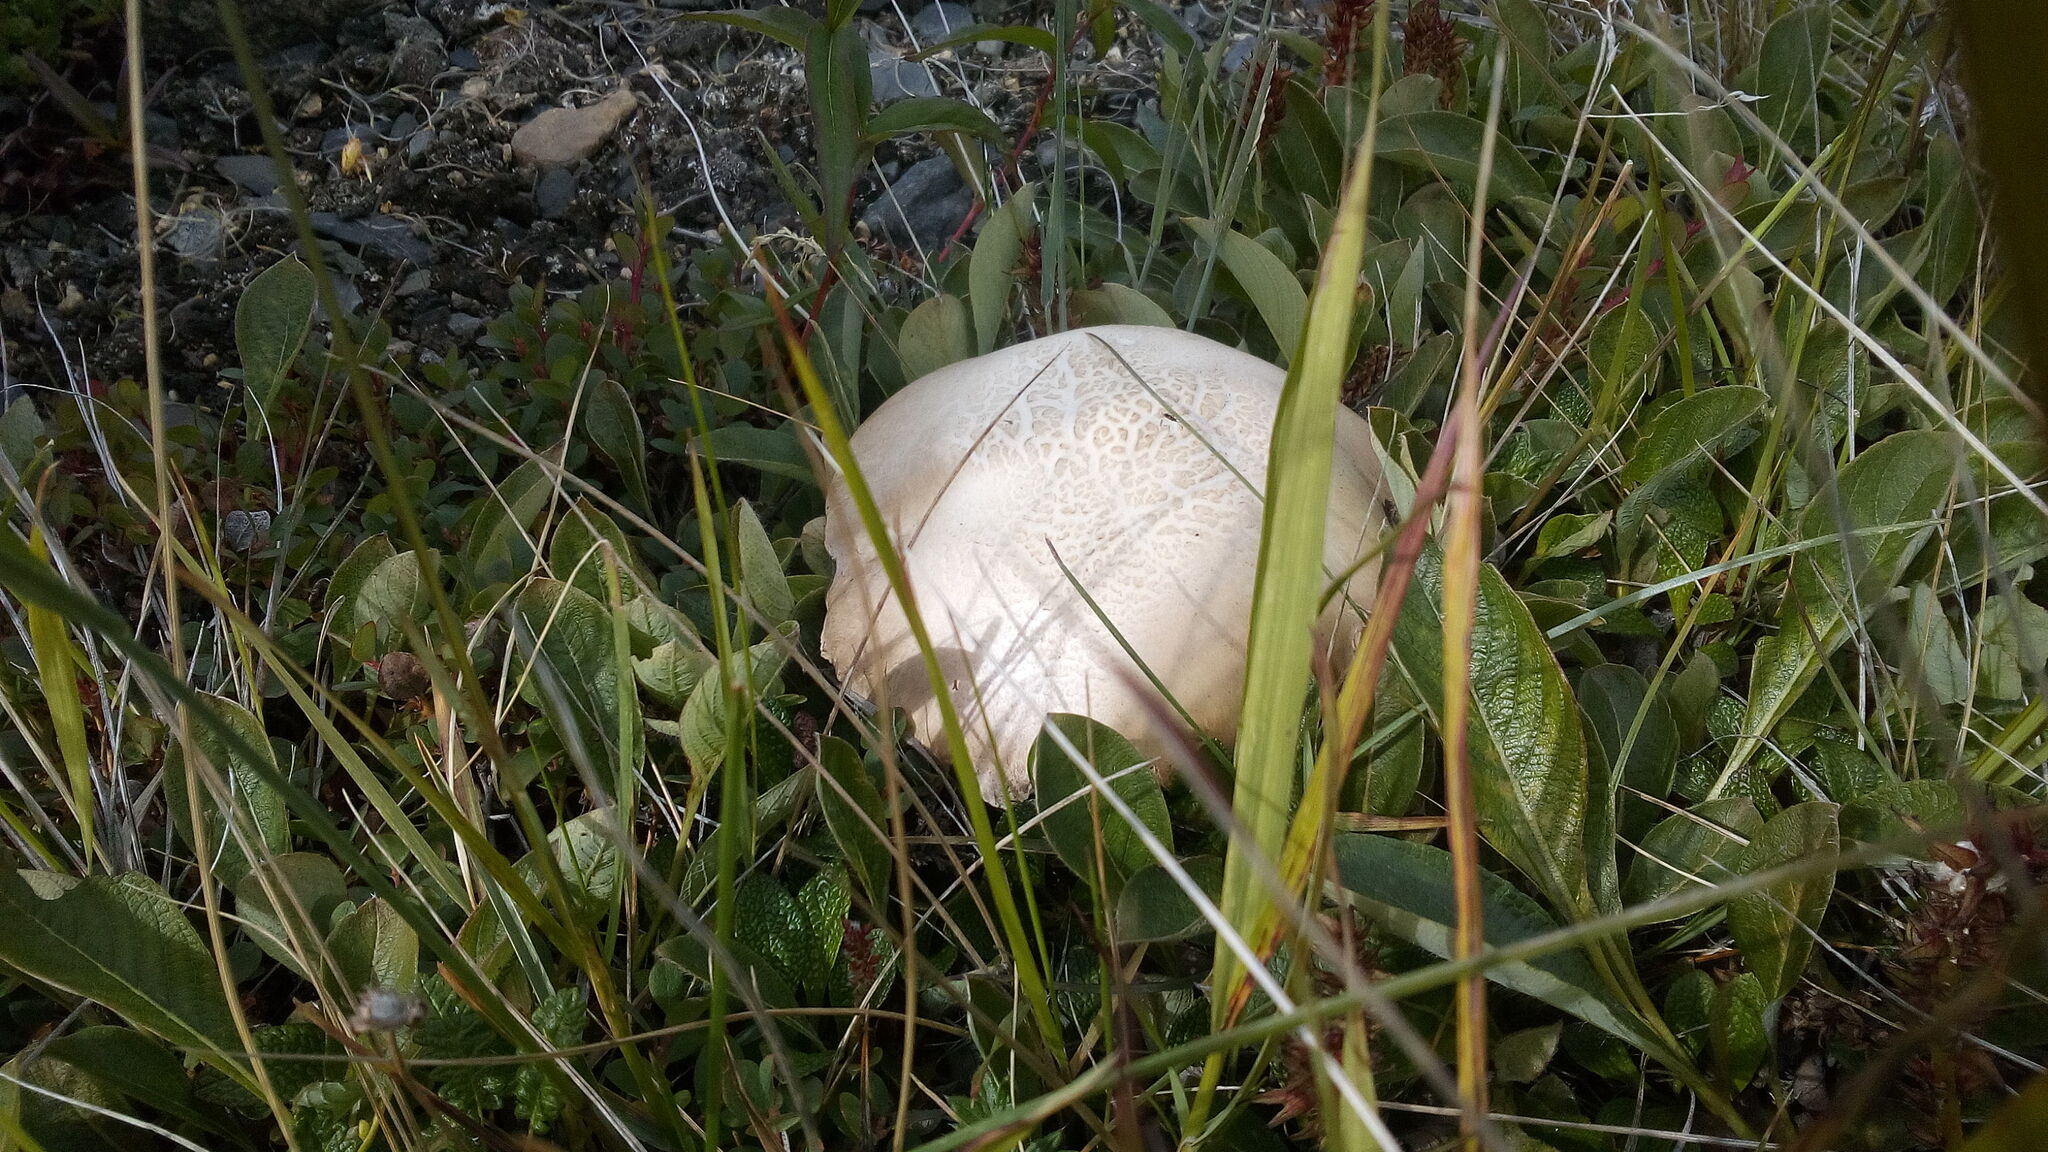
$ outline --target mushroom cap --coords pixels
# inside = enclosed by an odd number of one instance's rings
[[[1285,372],[1244,352],[1182,330],[1104,325],[1046,337],[947,366],[910,384],[882,404],[852,435],[851,449],[906,567],[910,588],[946,674],[983,796],[993,804],[1031,792],[1030,751],[1048,713],[1089,715],[1156,754],[1157,692],[1117,638],[1119,633],[1196,724],[1226,743],[1235,736],[1243,689],[1269,448]],[[907,710],[915,739],[944,756],[941,715],[918,648],[841,475],[827,477],[825,536],[837,568],[828,595],[821,649],[849,690],[885,707]],[[1324,551],[1325,574],[1334,580],[1374,546],[1385,527],[1383,478],[1367,423],[1340,407]],[[1346,659],[1376,587],[1377,563],[1360,567],[1318,622],[1317,642]]]

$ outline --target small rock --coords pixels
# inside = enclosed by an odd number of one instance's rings
[[[272,516],[270,512],[262,510],[252,511],[233,509],[224,514],[221,524],[222,540],[231,551],[245,553],[268,545],[271,536]]]
[[[458,339],[467,340],[483,327],[484,322],[482,318],[468,313],[456,312],[449,315],[444,323],[449,332]]]
[[[471,77],[463,82],[459,94],[466,99],[480,99],[490,92],[490,83],[482,77]]]
[[[280,185],[275,164],[268,155],[230,155],[221,157],[215,162],[216,172],[252,196],[263,196],[277,190]]]
[[[571,170],[565,167],[552,167],[545,170],[537,181],[533,195],[538,214],[542,219],[557,220],[567,215],[577,192],[577,182]]]
[[[970,11],[962,5],[945,0],[939,0],[920,11],[911,18],[911,32],[922,45],[940,42],[977,23]]]
[[[631,91],[622,88],[594,104],[579,108],[551,108],[524,124],[514,133],[511,143],[513,157],[518,164],[538,167],[563,166],[588,158],[623,122],[638,105]]]
[[[168,228],[164,234],[164,244],[183,259],[202,261],[218,260],[224,253],[227,229],[227,219],[219,209],[209,206],[195,206],[167,219]]]
[[[912,165],[868,206],[861,218],[871,232],[880,234],[899,247],[908,248],[918,246],[933,252],[948,241],[972,208],[973,194],[948,157],[940,154]]]
[[[409,224],[394,217],[383,215],[371,215],[358,220],[344,220],[333,212],[310,213],[309,221],[315,234],[349,245],[382,253],[395,259],[422,266],[430,264],[432,259],[432,247],[416,236]]]
[[[938,96],[940,90],[928,67],[924,63],[901,59],[882,49],[870,49],[870,67],[872,99],[879,103],[887,103],[904,98]]]
[[[481,58],[474,49],[466,47],[453,49],[449,54],[448,63],[454,68],[466,70],[474,70],[481,67]]]
[[[416,295],[427,290],[432,285],[432,274],[429,269],[419,268],[408,274],[396,290],[397,296],[404,297]]]
[[[424,129],[415,133],[408,139],[405,150],[408,160],[417,160],[431,148],[437,139],[436,133],[430,129]]]
[[[1222,62],[1222,69],[1226,72],[1237,72],[1250,61],[1258,43],[1257,37],[1243,36],[1234,40],[1226,50]]]

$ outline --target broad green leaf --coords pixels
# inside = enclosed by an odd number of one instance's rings
[[[206,839],[219,881],[232,886],[248,873],[254,862],[286,851],[289,839],[287,803],[270,783],[281,775],[274,751],[260,719],[236,702],[220,696],[205,695],[197,706],[209,708],[237,738],[230,741],[212,725],[195,720],[191,725],[193,746],[202,753],[213,777],[195,776],[185,747],[173,742],[167,750],[165,765],[165,798],[171,818],[187,845],[194,843],[187,789],[197,786]],[[215,782],[226,787],[225,798],[215,789]]]
[[[1624,837],[1637,838],[1662,809],[1655,803],[1671,791],[1678,757],[1677,732],[1664,697],[1653,694],[1641,673],[1626,665],[1608,664],[1589,669],[1578,682],[1578,700],[1590,724],[1590,732],[1610,768],[1614,790],[1615,830]]]
[[[99,1083],[102,1087],[203,1128],[218,1120],[199,1109],[192,1096],[191,1078],[179,1057],[154,1039],[129,1028],[110,1025],[91,1025],[45,1039],[39,1046],[39,1059],[63,1062]]]
[[[1255,307],[1282,353],[1283,362],[1291,358],[1299,343],[1308,308],[1308,295],[1295,275],[1272,251],[1241,233],[1205,219],[1189,217],[1183,221],[1206,245],[1215,249],[1216,255]]]
[[[367,627],[371,629],[380,652],[399,644],[406,638],[405,625],[423,621],[429,602],[429,594],[424,584],[418,553],[408,551],[388,557],[377,565],[361,582],[356,594],[350,633],[356,633]]]
[[[610,570],[617,567],[621,597],[631,598],[639,587],[652,586],[652,582],[640,569],[630,540],[616,522],[587,498],[580,497],[562,514],[549,543],[548,567],[555,576],[602,603],[610,603]]]
[[[733,926],[736,940],[771,960],[792,984],[814,986],[816,956],[810,919],[805,910],[775,877],[757,871],[744,877],[734,891]]]
[[[267,407],[269,399],[300,352],[310,328],[315,294],[314,275],[297,256],[286,256],[249,282],[238,302],[235,319],[237,351],[242,364],[245,385],[259,404]]]
[[[0,867],[0,948],[0,964],[65,992],[100,1003],[138,1027],[176,1045],[210,1053],[239,1049],[217,969],[182,907],[141,874],[75,878],[46,873],[20,873]]]
[[[809,30],[803,42],[806,87],[810,101],[826,251],[834,257],[845,249],[854,187],[866,152],[864,140],[871,85],[867,47],[852,24],[830,29],[820,25]]]
[[[1770,1040],[1765,1024],[1769,1000],[1759,979],[1752,973],[1744,972],[1716,988],[1710,1009],[1710,1049],[1713,1054],[1715,1069],[1730,1094],[1740,1092],[1754,1079],[1768,1052]]]
[[[635,676],[640,685],[658,702],[672,709],[681,709],[705,675],[716,667],[716,657],[694,642],[671,640],[657,645],[648,657],[633,659]]]
[[[972,310],[977,354],[986,354],[994,350],[1007,325],[1014,271],[1022,255],[1024,237],[1030,232],[1031,206],[1034,196],[1033,185],[1026,184],[1000,207],[991,211],[968,261],[969,302]]]
[[[817,18],[797,8],[780,6],[763,6],[758,8],[711,12],[682,13],[678,18],[684,20],[720,23],[770,37],[790,48],[802,49],[810,33],[821,26]]]
[[[642,720],[628,656],[618,653],[612,613],[595,598],[557,580],[535,579],[522,590],[516,604],[519,649],[529,654],[521,683],[522,694],[548,715],[565,747],[582,755],[580,766],[599,774],[598,785],[612,789],[638,773],[642,758]]]
[[[919,132],[956,132],[975,137],[987,143],[1000,146],[1005,142],[1002,131],[986,112],[958,99],[946,97],[910,97],[896,101],[869,118],[866,131],[871,140],[878,141]]]
[[[1777,634],[1759,643],[1752,663],[1749,696],[1740,736],[1732,745],[1716,794],[1746,765],[1793,702],[1813,680],[1822,663],[1847,636],[1852,619],[1870,611],[1901,578],[1906,567],[1934,531],[1952,483],[1958,456],[1953,438],[1939,431],[1908,431],[1892,435],[1853,459],[1801,514],[1798,531],[1803,539],[1828,541],[1794,559],[1793,595],[1786,600]]]
[[[535,541],[530,531],[555,490],[540,460],[528,460],[477,502],[479,510],[460,554],[459,569],[472,592],[521,577],[530,572],[535,555]]]
[[[1813,948],[1813,937],[1832,895],[1835,877],[1832,865],[1737,897],[1728,904],[1727,924],[1737,946],[1742,950],[1747,968],[1761,980],[1766,1000],[1775,1002],[1796,986]],[[1764,824],[1737,861],[1737,871],[1747,875],[1796,861],[1824,861],[1838,849],[1838,806],[1818,801],[1791,806]]]
[[[373,987],[389,988],[404,993],[412,991],[418,980],[420,941],[414,929],[383,898],[373,898],[353,908],[336,923],[326,940],[328,960],[334,965],[348,995],[356,996]]]
[[[236,915],[245,923],[245,931],[265,952],[308,980],[316,977],[300,960],[306,957],[318,959],[321,941],[326,937],[330,914],[347,897],[347,882],[339,867],[328,856],[307,852],[291,852],[265,860],[234,886]]]
[[[870,902],[879,905],[888,896],[891,856],[886,837],[889,826],[883,800],[853,747],[837,737],[820,736],[819,754],[826,778],[817,780],[817,792],[828,830],[854,878]]]
[[[1952,840],[1967,837],[1971,822],[1987,812],[2031,807],[2036,800],[2010,789],[1963,780],[1925,779],[1884,783],[1842,807],[1841,834],[1851,840],[1875,845],[1905,841],[1898,850],[1913,857],[1927,858],[1931,855],[1923,846],[1927,836]]]
[[[1049,731],[1041,734],[1032,750],[1032,762],[1046,836],[1064,863],[1093,886],[1106,870],[1106,896],[1112,896],[1130,876],[1154,861],[1127,821],[1110,805],[1104,802],[1058,738]],[[1046,723],[1080,753],[1149,830],[1171,851],[1172,830],[1162,790],[1152,769],[1122,736],[1107,727],[1080,715],[1054,714]],[[1053,810],[1070,796],[1078,798]]]
[[[1667,817],[1642,836],[1639,853],[1629,869],[1623,897],[1630,906],[1644,904],[1699,887],[1713,885],[1734,878],[1738,858],[1764,825],[1754,802],[1744,795],[1702,801],[1688,810]]]
[[[810,461],[789,424],[773,428],[762,428],[747,424],[731,423],[715,427],[708,438],[709,449],[721,465],[738,465],[814,485],[817,480]]]
[[[973,357],[976,353],[976,337],[967,305],[957,297],[942,292],[923,301],[905,317],[897,338],[897,351],[906,381],[913,382],[950,364]]]
[[[1798,5],[1774,22],[1766,33],[1759,56],[1756,75],[1757,115],[1772,132],[1802,155],[1811,155],[1821,135],[1818,98],[1830,44],[1832,9],[1829,5]]]
[[[1675,465],[1732,455],[1756,438],[1752,423],[1765,409],[1767,397],[1760,389],[1732,385],[1705,389],[1673,403],[1656,414],[1638,438],[1617,480],[1625,488],[1633,488]]]
[[[1113,324],[1136,324],[1171,328],[1176,326],[1165,309],[1143,293],[1127,285],[1107,281],[1097,288],[1079,290],[1072,293],[1069,302],[1069,320],[1075,328]]]
[[[1392,117],[1379,124],[1375,156],[1423,173],[1437,175],[1468,191],[1476,184],[1481,150],[1487,129],[1481,122],[1451,111],[1425,110]],[[1519,196],[1548,201],[1552,189],[1521,154],[1504,139],[1495,146],[1488,201],[1500,204]]]
[[[788,580],[782,570],[782,563],[758,516],[747,501],[739,501],[735,509],[735,530],[738,548],[738,589],[756,627],[776,627],[788,621],[794,616],[794,604]]]
[[[1521,1030],[1502,1037],[1493,1048],[1492,1056],[1497,1077],[1508,1083],[1529,1083],[1541,1076],[1554,1055],[1562,1033],[1563,1021],[1554,1021],[1548,1024]]]
[[[395,549],[387,535],[381,533],[361,541],[335,569],[326,586],[324,624],[332,640],[341,645],[350,644],[358,627],[357,619],[360,590],[381,564],[395,555]],[[363,659],[375,653],[363,653]]]
[[[1490,565],[1481,565],[1471,663],[1473,784],[1480,827],[1490,842],[1531,879],[1558,910],[1574,916],[1590,909],[1585,850],[1588,768],[1584,735],[1571,689],[1525,604]],[[1435,712],[1442,704],[1442,555],[1434,546],[1424,549],[1395,628],[1393,652],[1421,700]]]
[[[1932,589],[1923,583],[1915,583],[1911,589],[1905,642],[1898,662],[1915,684],[1923,688],[1935,702],[1945,705],[1959,704],[1971,696],[1971,679],[1969,661],[1956,637],[1955,632]]]
[[[646,445],[640,421],[631,397],[619,381],[608,377],[596,380],[584,397],[583,431],[596,449],[625,479],[631,497],[642,511],[651,508],[646,469]]]
[[[1977,682],[1987,696],[2007,700],[2024,699],[2039,689],[2044,665],[2048,665],[2048,610],[2017,593],[2002,593],[1989,598],[1980,618],[1981,641]]]
[[[805,917],[804,941],[809,950],[799,975],[805,988],[816,993],[824,988],[844,938],[844,923],[851,906],[851,894],[840,875],[833,870],[820,872],[795,893],[795,900]]]
[[[1133,873],[1123,886],[1116,903],[1116,927],[1118,938],[1125,943],[1170,941],[1190,937],[1207,926],[1207,922],[1180,882],[1156,861]],[[1224,862],[1215,856],[1200,856],[1180,861],[1184,871],[1213,902],[1220,889]]]
[[[1373,834],[1340,834],[1335,837],[1334,852],[1339,879],[1381,928],[1444,959],[1453,956],[1452,933],[1457,916],[1449,853],[1434,846]],[[1655,1054],[1662,1050],[1607,988],[1582,950],[1569,947],[1529,960],[1493,964],[1485,970],[1489,980],[1535,998]],[[1499,876],[1482,871],[1482,907],[1487,947],[1499,948],[1558,930],[1558,925],[1536,903]]]

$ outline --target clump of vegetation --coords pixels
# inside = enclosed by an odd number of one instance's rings
[[[15,0],[0,11],[0,87],[27,85],[36,79],[26,60],[27,53],[48,60],[73,37],[105,25],[116,14],[117,0]]]
[[[2048,623],[2042,445],[1956,124],[1947,69],[1906,34],[1918,5],[1892,0],[1797,5],[1762,27],[1728,13],[1677,28],[1502,0],[1478,20],[1452,6],[1337,1],[1320,27],[1259,37],[1241,67],[1152,4],[1058,6],[1049,27],[973,28],[1046,64],[1040,109],[1022,140],[950,95],[870,107],[851,3],[716,16],[806,53],[817,149],[780,172],[811,232],[687,244],[654,212],[613,242],[623,274],[571,298],[526,288],[463,355],[418,363],[374,317],[314,324],[321,270],[287,257],[248,288],[237,319],[239,374],[224,410],[168,404],[135,381],[18,399],[0,416],[7,530],[0,538],[0,853],[0,1134],[25,1146],[854,1148],[1427,1147],[1458,1135],[1566,1150],[1799,1140],[1809,1147],[1945,1147],[2037,1114],[2044,1041],[2039,950]],[[1181,324],[1288,365],[1241,740],[1223,755],[1191,749],[1163,785],[1119,732],[1055,717],[1034,751],[1035,799],[992,811],[818,670],[825,556],[817,470],[879,399],[924,372],[1034,333],[1098,322]],[[1305,636],[1322,600],[1316,444],[1340,402],[1368,416],[1396,496],[1379,603],[1349,668],[1313,668]],[[878,140],[931,136],[985,189],[977,232],[926,258],[885,251],[850,224],[851,195]],[[1120,29],[1164,44],[1155,99],[1124,120],[1102,113],[1093,86]],[[1043,140],[1053,161],[1029,180],[1019,160]]]

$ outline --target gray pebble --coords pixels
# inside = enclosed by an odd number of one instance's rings
[[[861,218],[870,231],[884,236],[892,243],[905,248],[920,246],[933,253],[950,239],[973,206],[973,194],[948,157],[939,154],[911,166],[867,207]]]
[[[215,162],[216,172],[252,196],[264,196],[278,189],[279,181],[276,166],[269,155],[230,155],[221,157]]]
[[[309,219],[315,233],[344,244],[382,253],[395,259],[422,266],[430,265],[432,258],[431,246],[417,237],[406,222],[390,216],[374,215],[357,220],[345,220],[331,212],[312,212]]]
[[[449,314],[444,324],[450,334],[459,339],[467,339],[475,335],[482,327],[484,323],[483,319],[471,314],[458,312]]]
[[[537,182],[533,193],[537,212],[543,219],[558,220],[567,215],[578,190],[574,173],[568,167],[554,167],[544,171]]]
[[[171,225],[164,237],[164,242],[173,252],[188,260],[210,261],[218,259],[224,254],[227,228],[225,215],[212,207],[196,207],[171,218]]]
[[[978,22],[967,8],[950,0],[939,0],[911,16],[911,31],[920,43],[925,46],[945,40]]]
[[[877,103],[887,103],[910,97],[930,97],[939,95],[939,88],[928,67],[922,63],[900,59],[876,49],[871,55],[870,66],[872,97]]]

